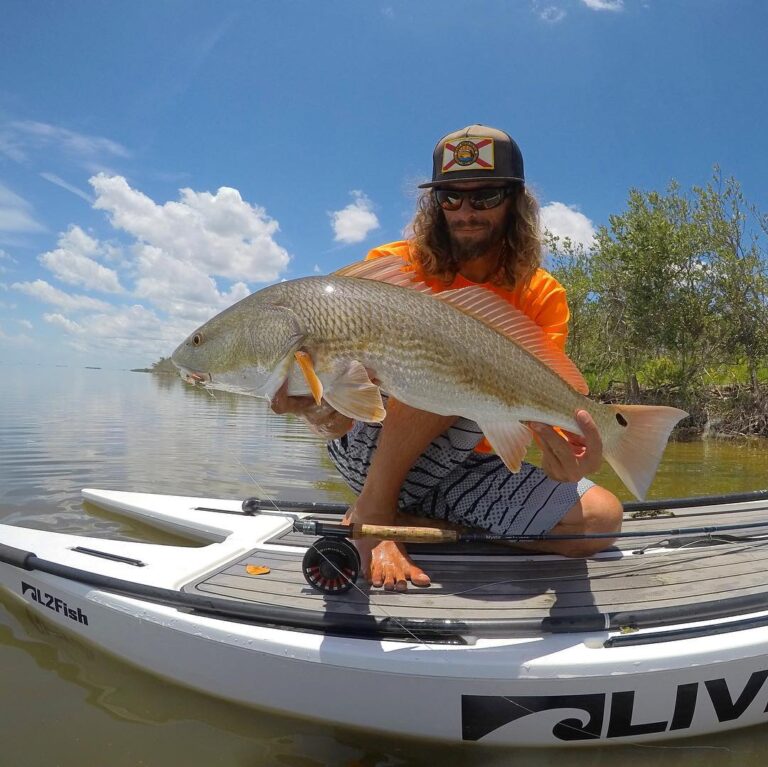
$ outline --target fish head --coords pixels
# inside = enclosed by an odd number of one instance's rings
[[[248,297],[217,315],[190,334],[176,349],[171,356],[172,361],[187,382],[215,389],[271,398],[286,378],[295,352],[306,338],[296,315],[289,307],[262,300],[259,292]]]

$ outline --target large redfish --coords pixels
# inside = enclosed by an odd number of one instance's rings
[[[413,407],[443,415],[463,416],[476,422],[510,471],[518,472],[532,435],[524,422],[539,421],[580,434],[574,415],[578,408],[588,411],[600,430],[605,458],[634,496],[645,497],[672,429],[688,413],[672,407],[600,404],[588,399],[586,382],[573,364],[532,320],[497,295],[479,286],[434,293],[403,269],[403,260],[390,256],[354,265],[330,276],[301,278],[276,284],[252,294],[219,314],[191,334],[174,352],[171,358],[187,380],[215,388],[271,399],[287,378],[291,395],[312,392],[318,402],[323,398],[338,411],[358,421],[377,422],[385,418],[381,390]]]

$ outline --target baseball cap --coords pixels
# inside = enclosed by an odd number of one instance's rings
[[[524,182],[524,168],[522,154],[516,142],[504,131],[479,124],[475,124],[444,136],[436,145],[433,154],[433,167],[432,182],[420,184],[418,188],[429,188],[452,182],[471,181],[513,181]]]

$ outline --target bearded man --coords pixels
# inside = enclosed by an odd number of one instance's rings
[[[408,524],[475,528],[509,536],[524,535],[587,536],[583,539],[528,542],[517,544],[528,549],[571,556],[588,556],[611,545],[610,534],[620,531],[623,507],[614,495],[585,478],[602,465],[602,443],[596,426],[586,410],[574,414],[584,435],[576,435],[538,423],[529,424],[542,451],[542,467],[523,462],[521,471],[513,474],[493,452],[476,424],[464,418],[442,416],[415,409],[390,397],[386,404],[387,416],[381,424],[355,422],[324,404],[317,406],[310,397],[287,397],[283,388],[271,402],[274,412],[302,414],[315,432],[327,438],[329,455],[345,480],[359,495],[346,516],[349,522],[381,525]],[[542,268],[538,202],[525,184],[523,158],[517,143],[505,132],[479,124],[443,136],[434,149],[432,181],[419,186],[423,189],[408,239],[373,248],[367,258],[397,255],[435,292],[477,285],[490,289],[535,321],[562,351],[566,343],[569,315],[564,288]],[[411,560],[401,543],[363,539],[355,541],[362,557],[363,573],[374,586],[405,591],[408,581],[417,586],[429,586],[429,575]]]

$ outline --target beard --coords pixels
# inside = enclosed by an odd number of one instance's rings
[[[505,228],[502,223],[497,224],[482,222],[472,218],[465,221],[454,222],[453,226],[448,226],[448,234],[451,247],[451,255],[454,262],[459,264],[474,260],[483,256],[494,250],[498,249],[504,239],[505,233]],[[468,226],[483,226],[485,230],[474,229],[470,232],[464,233],[464,228]]]

